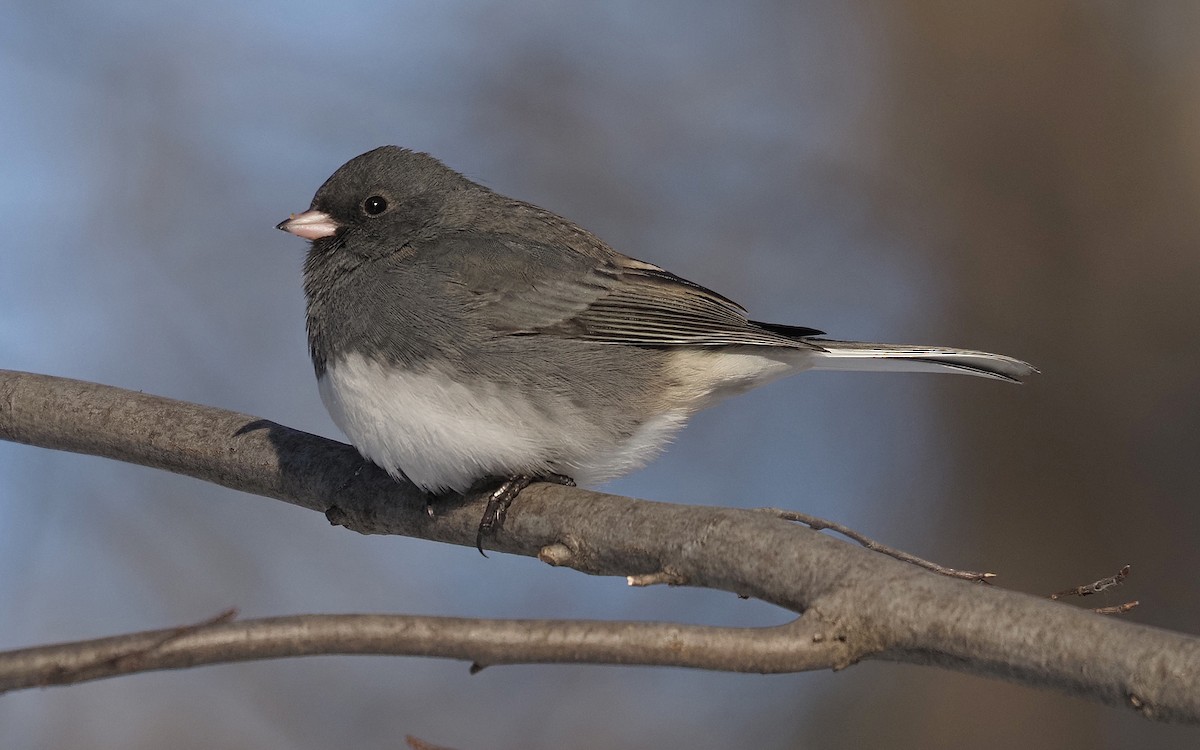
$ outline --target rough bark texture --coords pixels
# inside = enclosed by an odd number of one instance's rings
[[[762,672],[844,667],[867,658],[936,665],[1046,688],[1136,710],[1149,718],[1200,723],[1200,639],[1115,619],[1033,596],[941,577],[757,511],[656,503],[553,485],[534,485],[521,495],[489,549],[531,556],[596,575],[638,576],[756,597],[802,615],[788,626],[757,629],[709,628],[666,624],[475,620],[398,616],[315,616],[224,622],[0,654],[0,690],[77,681],[118,674],[236,660],[322,653],[424,654],[467,659],[479,665],[538,661],[657,664]],[[483,503],[474,499],[442,502],[434,519],[426,515],[423,495],[363,463],[354,448],[251,416],[80,381],[0,370],[0,438],[44,447],[93,454],[171,471],[324,512],[331,522],[363,533],[406,535],[473,547]]]

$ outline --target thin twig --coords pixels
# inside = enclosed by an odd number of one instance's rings
[[[767,627],[717,627],[668,623],[579,620],[504,620],[405,615],[304,615],[232,621],[225,614],[202,624],[0,652],[0,691],[69,684],[146,671],[188,668],[208,664],[321,654],[364,654],[442,657],[472,662],[472,673],[490,665],[544,663],[636,664],[686,667],[756,673],[782,673],[843,668],[863,657],[870,644],[850,644],[818,616],[802,617],[782,625]]]
[[[1060,591],[1049,595],[1050,599],[1055,600],[1070,596],[1076,596],[1083,597],[1093,595],[1120,584],[1130,575],[1131,565],[1125,565],[1119,572],[1112,576],[1098,580],[1089,584],[1082,585]]]
[[[1084,597],[1093,595],[1122,584],[1130,574],[1131,566],[1126,564],[1122,569],[1112,576],[1098,580],[1092,583],[1078,586],[1050,594],[1048,598],[1055,600],[1072,596]],[[1095,608],[1091,611],[1105,615],[1117,615],[1129,612],[1141,603],[1136,600],[1117,605]]]
[[[1093,611],[1099,614],[1108,615],[1115,615],[1124,614],[1139,606],[1140,602],[1136,599],[1122,604],[1108,607],[1095,608]]]
[[[201,622],[176,627],[166,631],[162,639],[157,642],[148,645],[147,650],[157,649],[176,639],[212,626],[234,621],[240,611],[236,608],[229,608]]]
[[[869,549],[948,577],[990,584],[996,573],[959,570],[938,564],[883,544],[839,523],[794,511],[775,508],[761,508],[760,510],[786,520],[803,524],[817,531],[829,530],[842,535]]]

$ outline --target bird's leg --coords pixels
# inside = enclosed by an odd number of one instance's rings
[[[486,556],[482,548],[482,542],[484,535],[491,535],[503,525],[509,507],[519,493],[533,482],[534,478],[528,475],[513,475],[504,479],[489,493],[488,502],[478,528],[476,542],[477,549]]]
[[[574,480],[567,476],[556,474],[548,474],[543,476],[521,475],[513,475],[503,478],[498,485],[489,493],[488,502],[478,528],[476,543],[477,549],[486,557],[482,547],[484,535],[490,535],[502,527],[509,508],[520,492],[535,482],[548,482],[568,486],[575,486]]]

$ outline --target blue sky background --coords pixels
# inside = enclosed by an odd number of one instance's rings
[[[0,39],[0,205],[5,206],[0,293],[0,367],[70,376],[243,411],[337,438],[319,402],[305,346],[300,270],[305,244],[273,229],[349,157],[386,142],[428,151],[485,185],[568,215],[628,254],[657,263],[742,301],[757,318],[822,328],[836,337],[964,345],[1031,359],[1047,373],[1025,389],[975,379],[814,373],[751,393],[701,414],[662,459],[606,489],[645,498],[705,504],[786,506],[833,518],[952,565],[1004,569],[1014,587],[1049,591],[1107,575],[1127,561],[1148,565],[1147,587],[1164,586],[1144,620],[1194,631],[1196,584],[1170,579],[1195,550],[1195,387],[1198,155],[1195,145],[1196,13],[1157,3],[1134,15],[1114,6],[1031,3],[1025,11],[931,11],[929,3],[559,3],[506,1],[373,4],[7,3]],[[404,733],[454,747],[849,747],[887,740],[890,746],[1055,747],[1137,742],[1181,748],[1195,736],[1027,690],[926,670],[872,663],[842,673],[763,677],[635,668],[503,667],[469,678],[465,664],[434,660],[337,657],[225,666],[8,695],[0,699],[0,745],[7,747],[396,747]],[[725,624],[779,623],[784,612],[723,594],[682,589],[637,589],[520,559],[406,539],[361,537],[330,527],[320,515],[148,469],[0,443],[0,647],[8,648],[200,621],[234,605],[246,616],[330,612],[648,619]]]

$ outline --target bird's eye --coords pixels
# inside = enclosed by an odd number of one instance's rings
[[[381,214],[388,208],[388,202],[384,197],[376,195],[366,199],[363,204],[363,208],[366,213],[371,216],[376,216]]]

